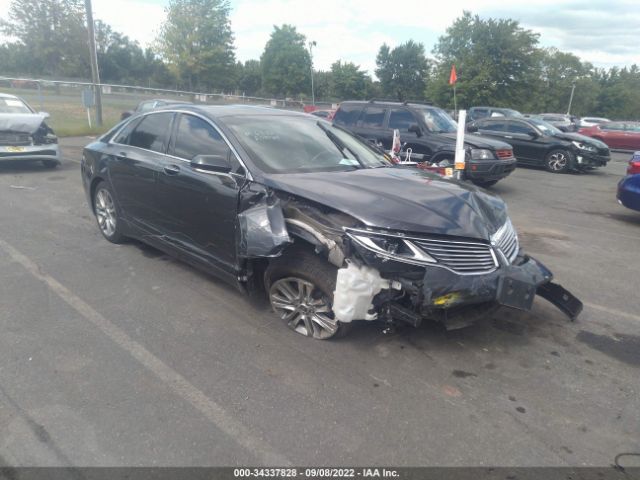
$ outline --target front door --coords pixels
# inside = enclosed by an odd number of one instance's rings
[[[245,178],[239,163],[230,148],[217,129],[207,119],[182,112],[176,120],[173,137],[158,182],[158,201],[162,208],[162,228],[167,240],[176,248],[185,252],[200,261],[228,273],[236,273],[236,222],[239,191]],[[231,164],[237,166],[232,173],[207,172],[193,168],[189,162],[198,155],[220,155],[230,159]]]

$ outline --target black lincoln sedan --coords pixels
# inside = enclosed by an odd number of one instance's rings
[[[505,118],[486,118],[468,124],[467,131],[505,141],[511,144],[516,158],[519,165],[544,166],[549,172],[558,173],[586,170],[606,165],[610,159],[610,151],[606,144],[598,140],[575,133],[565,132],[542,120],[534,118],[503,117]]]
[[[393,166],[379,152],[345,130],[313,116],[264,108],[241,106],[179,106],[133,116],[84,149],[81,174],[89,203],[104,238],[117,244],[129,237],[141,240],[228,281],[251,295],[266,295],[275,313],[295,332],[322,340],[343,334],[355,320],[380,320],[389,325],[402,322],[417,326],[425,319],[440,321],[448,328],[461,327],[501,306],[530,310],[536,293],[550,301],[573,319],[581,311],[582,303],[553,281],[550,270],[522,251],[505,206],[498,197],[471,185],[441,178],[421,170]]]

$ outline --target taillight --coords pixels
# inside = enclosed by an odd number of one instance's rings
[[[633,159],[629,161],[629,165],[627,170],[627,174],[630,175],[636,174],[640,174],[640,160],[635,160]]]

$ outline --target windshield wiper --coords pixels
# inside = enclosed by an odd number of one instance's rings
[[[365,166],[359,156],[332,132],[324,125],[318,120],[317,126],[321,128],[329,138],[340,151],[343,155],[345,150],[349,152],[360,165],[363,169]]]

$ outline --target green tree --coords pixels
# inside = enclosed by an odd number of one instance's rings
[[[311,67],[311,60],[305,44],[306,37],[298,32],[294,26],[285,24],[280,27],[275,26],[261,57],[262,73],[262,82],[263,88],[268,94],[292,96],[304,93],[309,95],[311,87],[310,71]]]
[[[229,17],[230,8],[228,0],[171,0],[166,10],[167,18],[161,28],[157,43],[159,53],[180,80],[191,90],[202,90],[206,89],[223,90],[235,88],[235,58],[232,32]]]
[[[429,71],[429,62],[426,58],[423,44],[410,40],[392,49],[386,44],[382,45],[376,58],[376,74],[380,82],[383,94],[403,100],[411,99],[418,100],[423,99]]]
[[[361,71],[358,65],[350,62],[344,62],[338,61],[332,64],[331,71],[331,92],[333,97],[341,100],[356,99],[360,99],[365,98],[366,92],[366,76],[365,72]]]
[[[18,45],[24,58],[21,65],[25,73],[49,76],[85,76],[88,72],[89,55],[86,41],[87,35],[84,23],[84,5],[82,0],[12,0],[8,13],[9,21],[0,21],[0,33],[16,39],[14,46]]]
[[[455,64],[458,76],[457,89],[458,107],[466,107],[485,104],[521,108],[521,103],[531,95],[531,87],[539,76],[539,66],[540,52],[537,47],[539,35],[521,27],[517,21],[509,19],[484,19],[465,11],[446,31],[445,35],[440,37],[433,51],[438,63],[427,95],[443,106],[452,107],[453,103],[451,88],[448,83],[451,66]]]
[[[259,60],[248,60],[243,64],[239,64],[239,77],[238,87],[240,92],[248,96],[255,96],[260,92],[262,84],[262,68]]]

